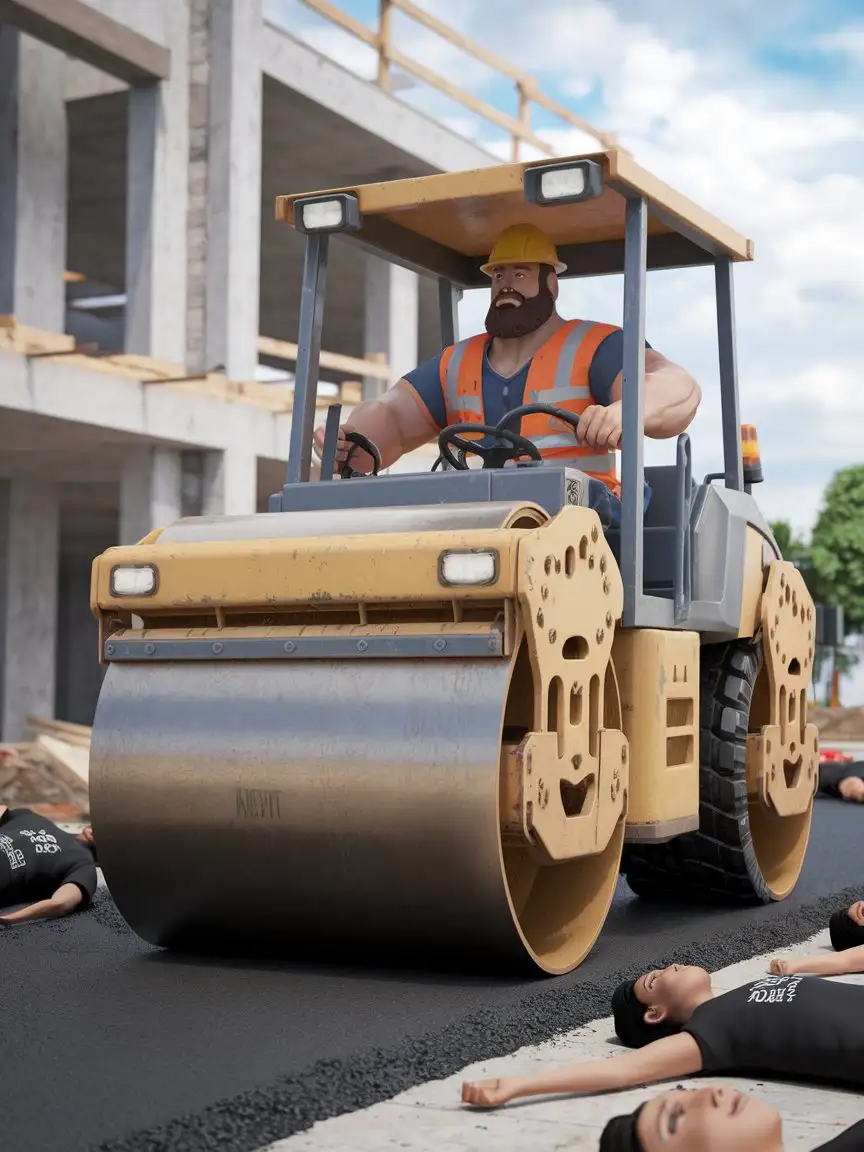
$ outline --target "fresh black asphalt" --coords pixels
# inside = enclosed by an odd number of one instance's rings
[[[831,911],[863,893],[864,810],[855,805],[819,800],[804,874],[793,896],[781,904],[748,909],[651,907],[632,897],[623,882],[598,945],[576,973],[556,979],[397,971],[353,965],[179,957],[148,947],[128,930],[103,889],[91,911],[63,921],[0,930],[0,1138],[0,1147],[30,1152],[169,1152],[215,1149],[245,1152],[307,1128],[320,1119],[373,1104],[422,1081],[448,1076],[475,1060],[501,1055],[609,1013],[610,992],[622,976],[677,960],[718,968],[798,941],[826,926]],[[380,942],[380,963],[386,963],[386,942]]]

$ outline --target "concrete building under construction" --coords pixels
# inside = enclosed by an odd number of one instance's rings
[[[276,194],[485,166],[498,159],[407,104],[390,91],[390,60],[411,72],[412,63],[388,47],[390,9],[400,8],[440,35],[442,26],[404,0],[386,0],[378,31],[336,14],[343,27],[380,53],[378,81],[365,80],[314,50],[251,0],[4,0],[0,5],[0,716],[2,740],[22,740],[30,714],[90,724],[101,682],[95,625],[88,606],[91,559],[108,546],[134,541],[180,515],[262,512],[285,471],[291,419],[291,369],[296,350],[303,246],[299,236],[273,219]],[[321,373],[346,404],[394,380],[440,347],[437,284],[336,241],[331,254]],[[526,118],[532,89],[518,69],[488,56],[513,78],[522,108],[519,119],[485,108],[518,142],[539,146]],[[546,106],[578,127],[578,119],[546,99]]]

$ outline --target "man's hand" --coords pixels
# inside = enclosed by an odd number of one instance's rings
[[[357,446],[346,439],[346,433],[355,430],[352,425],[347,424],[339,426],[337,441],[337,445],[334,468],[334,472],[338,472],[346,460],[349,452],[353,448],[358,453],[362,452]],[[313,440],[314,448],[320,460],[323,451],[325,428],[321,426],[315,430]],[[367,455],[364,451],[363,456]]]
[[[841,780],[838,787],[841,797],[845,800],[855,802],[864,803],[864,780],[856,776],[850,776]]]
[[[581,444],[600,450],[610,449],[615,450],[620,448],[622,433],[623,410],[621,400],[605,406],[591,405],[580,414],[576,434],[577,441]]]

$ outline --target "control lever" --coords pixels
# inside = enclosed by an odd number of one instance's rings
[[[320,481],[331,481],[334,474],[342,404],[336,403],[328,406],[323,443],[322,448]]]

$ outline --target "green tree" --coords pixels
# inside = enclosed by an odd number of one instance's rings
[[[864,465],[854,465],[841,470],[834,476],[825,493],[822,507],[812,534],[809,552],[822,602],[843,605],[846,633],[864,632]]]

